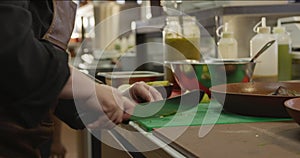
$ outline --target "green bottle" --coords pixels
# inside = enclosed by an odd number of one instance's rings
[[[278,80],[281,81],[291,80],[292,78],[292,63],[291,44],[291,38],[288,32],[286,32],[285,28],[280,26],[282,25],[278,21],[277,27],[274,27],[273,32],[273,33],[276,37],[278,42]]]

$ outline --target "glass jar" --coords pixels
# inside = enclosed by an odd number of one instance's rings
[[[192,16],[169,16],[166,20],[166,24],[163,30],[163,40],[165,45],[164,58],[165,61],[170,61],[190,59],[195,60],[199,60],[201,59],[200,48],[200,30],[197,24],[196,23],[196,18]],[[172,72],[167,66],[165,69],[165,79],[174,84],[176,89],[180,87],[177,85]],[[182,25],[181,22],[181,17],[182,19]]]

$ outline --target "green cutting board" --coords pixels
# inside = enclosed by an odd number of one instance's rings
[[[171,116],[161,117],[148,118],[134,121],[147,131],[151,131],[155,128],[169,127],[180,126],[196,126],[208,124],[231,124],[242,123],[261,122],[284,121],[292,120],[289,118],[277,118],[257,117],[245,116],[229,113],[222,111],[220,115],[220,113],[222,106],[215,101],[208,103],[201,103],[196,107],[188,111],[177,113]],[[209,110],[209,114],[207,113]]]

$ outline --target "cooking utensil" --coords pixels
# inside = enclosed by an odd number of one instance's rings
[[[285,107],[288,113],[295,121],[296,122],[300,125],[300,98],[292,98],[294,99],[290,99],[284,102]]]
[[[255,62],[255,61],[264,51],[265,53],[265,49],[266,50],[277,40],[273,40],[269,42],[264,45],[251,59],[250,62]]]
[[[249,83],[237,83],[225,84],[214,86],[210,88],[212,95],[219,103],[223,105],[223,109],[226,111],[244,115],[256,116],[269,117],[290,117],[286,111],[284,105],[284,101],[293,98],[300,96],[284,96],[270,95],[274,92],[281,86],[296,92],[296,93],[300,93],[300,84],[298,83],[276,82],[272,83],[262,82],[251,82]]]
[[[157,101],[155,102],[143,103],[136,106],[132,115],[129,120],[136,120],[155,117],[162,117],[189,110],[197,106],[203,97],[204,93],[203,91],[199,90],[194,90],[179,96],[164,100]]]
[[[200,89],[203,90],[210,96],[209,88],[214,85],[229,83],[243,82],[247,82],[251,81],[251,79],[255,66],[256,62],[249,62],[249,60],[243,59],[237,59],[235,60],[228,60],[220,61],[210,60],[205,62],[201,62],[193,60],[189,60],[171,61],[166,62],[166,65],[170,66],[173,74],[177,82],[181,89],[186,90]]]

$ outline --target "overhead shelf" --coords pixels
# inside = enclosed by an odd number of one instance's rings
[[[213,20],[216,16],[237,15],[256,15],[254,14],[264,15],[289,14],[300,13],[300,3],[289,3],[285,4],[279,4],[267,5],[237,6],[219,6],[206,9],[199,9],[187,12],[187,14],[191,15],[192,16],[196,16],[199,22],[204,21],[208,19]],[[139,34],[155,32],[160,32],[165,24],[165,16],[159,16],[161,17],[157,17],[144,21],[137,21],[133,22],[133,25],[135,25],[136,32]]]

